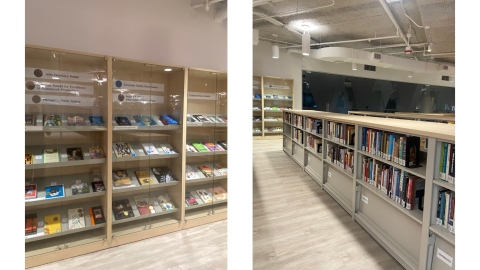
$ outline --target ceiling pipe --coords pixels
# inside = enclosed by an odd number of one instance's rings
[[[409,44],[408,43],[407,39],[395,18],[389,8],[385,0],[379,0],[380,4],[381,4],[395,26],[402,39],[404,40],[405,44]]]
[[[209,11],[209,6],[216,3],[224,1],[225,0],[206,0],[203,2],[198,4],[192,5],[191,4],[191,8],[193,8],[204,7],[205,5],[206,10]]]
[[[331,42],[327,42],[312,44],[310,44],[310,46],[327,45],[333,44],[350,43],[356,42],[367,41],[369,42],[373,40],[388,39],[393,38],[397,38],[400,36],[398,35],[394,35],[396,36],[379,37],[362,39],[352,40],[339,41]],[[291,48],[300,47],[303,45],[296,45],[294,46],[290,46],[280,47],[283,48]]]
[[[424,28],[426,33],[430,39],[430,42],[433,43],[433,42],[430,31],[430,26],[421,26],[416,23],[411,17],[410,18],[406,12],[405,15],[414,25],[415,25],[420,28]]]
[[[228,12],[228,7],[226,4],[224,7],[220,8],[220,9],[215,11],[215,13],[214,17],[215,21],[219,22],[220,23],[227,18]]]
[[[254,0],[253,3],[253,7],[267,4],[271,2],[275,3],[276,2],[280,2],[284,0]]]
[[[390,48],[401,47],[405,47],[405,44],[401,43],[397,44],[385,45],[379,46],[367,48],[360,49],[363,50],[368,50],[379,49]],[[410,44],[411,47],[421,47],[425,45],[427,45],[430,43],[418,43],[416,44]]]
[[[300,14],[306,13],[314,11],[328,7],[334,6],[334,0],[332,0],[332,4],[327,5],[313,8],[292,12],[277,14],[269,16],[268,16],[269,18],[280,17],[285,17]],[[253,21],[263,20],[265,18],[256,18],[258,19],[254,19]]]
[[[276,40],[262,37],[259,37],[259,39],[267,41],[275,42],[279,43],[288,44],[295,45],[299,45],[299,44],[287,42],[281,41]]]
[[[436,56],[449,55],[453,55],[451,54],[455,55],[455,52],[451,52],[449,53],[442,53],[428,54],[424,54],[424,56]]]

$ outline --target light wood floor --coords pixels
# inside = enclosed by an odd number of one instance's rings
[[[140,241],[104,250],[28,269],[37,270],[85,270],[89,269],[104,270],[160,269],[183,270],[189,269],[222,270],[227,269],[227,220],[212,223]]]
[[[282,140],[254,140],[253,145],[253,269],[326,269],[330,270],[341,269],[387,269],[391,270],[405,269],[365,231],[348,213],[290,158],[283,152]]]

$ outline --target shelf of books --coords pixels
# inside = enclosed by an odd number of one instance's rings
[[[25,48],[25,257],[31,259],[69,248],[86,245],[100,246],[104,244],[106,238],[105,219],[106,196],[105,181],[108,175],[105,151],[108,142],[107,128],[108,88],[106,83],[107,77],[107,60],[103,57],[29,47]]]
[[[254,140],[263,139],[264,136],[262,131],[263,129],[263,109],[262,88],[262,84],[263,78],[260,76],[253,76],[252,90],[253,92],[253,128],[252,132]]]
[[[203,119],[211,121],[212,125],[200,127],[187,124],[186,135],[186,146],[185,191],[184,195],[185,219],[186,227],[195,226],[199,220],[215,216],[226,215],[227,193],[227,153],[228,149],[227,142],[228,133],[227,124],[227,97],[228,93],[227,84],[227,74],[204,70],[190,69],[188,78],[187,115],[201,123]],[[198,97],[198,95],[211,97],[207,99]]]
[[[25,71],[25,259],[27,268],[207,223],[227,218],[227,73],[192,69],[167,65],[32,46],[26,46]]]
[[[281,78],[262,76],[253,76],[253,139],[283,139],[284,127],[283,111],[287,109],[292,109],[293,103],[293,80]]]
[[[455,266],[455,131],[454,126],[431,122],[419,123],[404,119],[390,119],[386,122],[384,117],[374,117],[321,112],[288,110],[284,114],[284,126],[292,127],[284,135],[283,149],[290,156],[368,232],[407,269],[446,269]],[[421,151],[422,138],[426,138],[430,147]],[[439,252],[443,256],[436,256]]]

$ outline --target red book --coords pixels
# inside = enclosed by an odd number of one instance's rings
[[[25,185],[25,199],[37,198],[37,185],[35,184],[31,184],[29,185]]]

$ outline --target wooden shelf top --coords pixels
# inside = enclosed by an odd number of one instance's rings
[[[453,114],[442,114],[416,113],[400,112],[390,113],[386,113],[366,111],[348,111],[349,114],[356,115],[366,115],[373,116],[386,117],[386,116],[394,118],[413,119],[420,119],[432,121],[446,121],[455,122],[455,115]]]
[[[406,134],[414,135],[422,137],[429,137],[436,138],[443,141],[455,142],[455,125],[448,124],[406,120],[400,119],[382,118],[334,113],[320,111],[306,110],[285,110],[288,112],[309,117],[334,121],[350,124],[357,124],[363,127],[375,128],[377,129]]]

